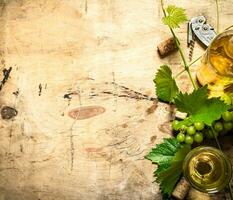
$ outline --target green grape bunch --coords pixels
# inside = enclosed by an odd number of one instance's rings
[[[192,145],[193,143],[197,143],[198,144],[202,143],[205,138],[208,139],[212,139],[216,137],[222,136],[233,132],[233,111],[227,111],[222,114],[220,119],[216,121],[210,126],[205,125],[205,123],[200,121],[194,123],[190,121],[188,117],[181,121],[175,120],[172,123],[172,129],[177,133],[176,138],[179,143],[184,143]]]
[[[214,130],[221,135],[225,135],[229,133],[232,133],[233,129],[233,111],[227,111],[223,113],[221,119],[215,122],[213,126]]]
[[[193,142],[200,143],[203,141],[204,135],[202,132],[202,131],[205,127],[205,124],[202,122],[196,122],[192,124],[184,125],[186,124],[181,125],[180,128],[175,127],[181,122],[174,120],[172,124],[173,130],[178,131],[178,133],[176,137],[178,142],[182,143],[191,144],[195,143]]]

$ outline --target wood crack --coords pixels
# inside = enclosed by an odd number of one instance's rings
[[[139,100],[144,100],[153,101],[157,101],[157,98],[151,97],[148,96],[140,93],[140,95],[136,94],[131,94],[127,95],[123,94],[117,94],[107,91],[105,91],[101,93],[106,94],[107,94],[123,98],[127,98]]]
[[[87,14],[88,10],[88,0],[85,0],[85,11]]]
[[[9,69],[5,69],[4,67],[3,72],[3,78],[0,83],[0,91],[1,91],[4,85],[7,81],[9,78],[12,68],[11,66]]]

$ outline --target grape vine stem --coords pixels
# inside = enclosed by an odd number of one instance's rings
[[[180,45],[180,42],[176,35],[174,31],[170,26],[169,28],[175,40],[175,42],[181,57],[184,65],[184,70],[187,72],[192,84],[193,87],[196,91],[197,87],[194,81],[190,71],[189,66],[186,60],[182,49]],[[165,18],[167,15],[164,7],[164,3],[163,0],[161,0],[161,5],[164,15]]]
[[[201,56],[200,56],[188,65],[190,67],[194,64],[203,57]],[[175,76],[174,78],[176,79],[178,77],[184,72],[187,70],[184,69],[181,71],[176,75]]]

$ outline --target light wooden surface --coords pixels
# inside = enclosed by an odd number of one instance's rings
[[[170,37],[169,31],[160,21],[162,14],[158,0],[5,0],[0,0],[0,37],[1,69],[13,67],[10,77],[0,93],[0,99],[1,107],[6,106],[15,107],[19,114],[12,120],[0,120],[0,200],[96,200],[109,199],[114,200],[161,199],[158,186],[152,183],[154,166],[150,162],[143,159],[149,149],[164,138],[170,136],[169,122],[171,108],[164,104],[156,102],[154,91],[153,79],[156,69],[163,63],[172,64],[175,73],[180,69],[180,59],[177,53],[162,60],[157,56],[156,45],[162,40]],[[202,14],[206,16],[210,24],[215,25],[215,0],[198,1],[174,0],[165,3],[172,3],[186,8],[190,18]],[[220,1],[221,23],[222,28],[231,25],[233,16],[232,9],[232,0]],[[186,47],[186,25],[177,31],[182,41],[182,45]],[[198,56],[203,50],[196,45],[194,57]],[[185,90],[184,82],[186,78],[183,76],[180,82]]]

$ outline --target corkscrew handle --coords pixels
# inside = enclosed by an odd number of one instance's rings
[[[210,25],[206,23],[206,18],[203,16],[200,16],[192,18],[188,24],[188,41],[187,39],[188,47],[193,41],[194,43],[194,38],[197,37],[201,43],[207,47],[208,47],[211,42],[215,37],[216,36],[216,32],[215,32],[213,27]]]

